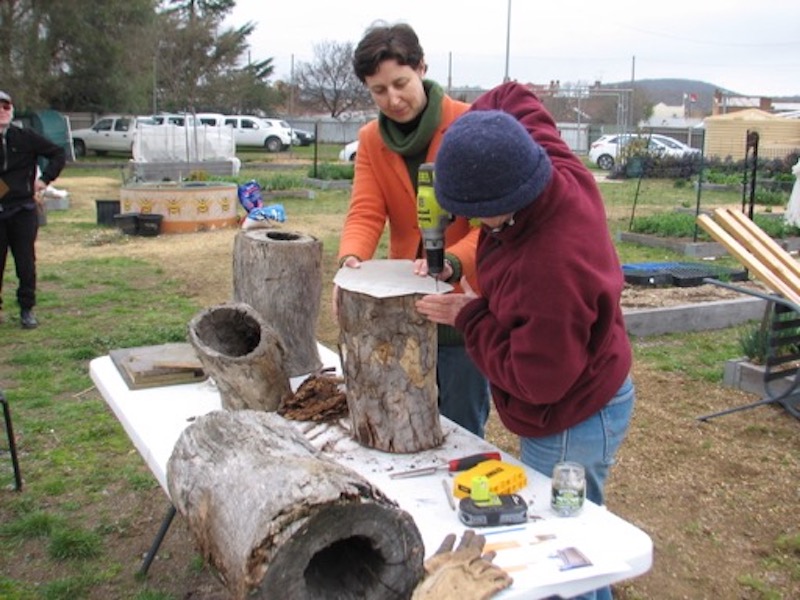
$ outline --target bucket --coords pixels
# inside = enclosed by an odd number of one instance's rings
[[[137,233],[141,236],[156,236],[160,234],[163,215],[159,214],[143,214],[139,213],[137,217],[138,223],[137,227],[138,229]]]
[[[113,215],[113,222],[124,234],[131,235],[136,235],[138,232],[138,213],[125,213],[121,214]]]
[[[120,213],[120,200],[100,199],[96,199],[97,225],[113,226],[116,225],[114,217]]]

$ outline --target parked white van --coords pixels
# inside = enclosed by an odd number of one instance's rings
[[[224,124],[233,127],[236,147],[262,147],[271,152],[277,152],[288,149],[292,142],[291,128],[287,122],[277,119],[269,119],[248,115],[230,115],[225,117]]]

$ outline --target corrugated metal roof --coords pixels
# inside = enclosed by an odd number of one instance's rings
[[[746,109],[725,114],[706,117],[706,121],[758,121],[782,119],[782,117],[757,109]]]

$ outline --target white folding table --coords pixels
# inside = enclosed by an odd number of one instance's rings
[[[501,452],[503,461],[526,468],[527,486],[517,492],[529,505],[529,521],[522,525],[483,529],[488,545],[498,551],[495,561],[514,577],[514,584],[496,597],[534,599],[555,596],[567,598],[646,573],[652,564],[652,541],[646,533],[603,508],[588,501],[577,517],[560,518],[549,509],[550,478],[522,465],[515,457]],[[466,528],[460,521],[445,492],[446,487],[452,489],[452,477],[446,473],[403,479],[390,479],[390,473],[443,463],[451,459],[487,451],[499,451],[496,447],[442,417],[445,440],[441,447],[412,454],[391,454],[363,447],[350,438],[345,428],[338,425],[295,424],[318,450],[367,478],[413,517],[423,539],[427,556],[433,553],[448,533],[460,535]],[[134,390],[129,389],[110,357],[104,356],[90,361],[91,378],[167,495],[166,465],[181,433],[195,418],[222,408],[219,395],[212,381]],[[593,565],[574,569],[565,569],[556,552],[565,547],[576,547],[592,561]],[[143,568],[145,572],[174,516],[172,506]],[[324,366],[339,368],[339,356],[320,344],[320,355]],[[293,390],[306,378],[302,376],[291,379]]]

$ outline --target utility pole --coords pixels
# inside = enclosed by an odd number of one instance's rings
[[[447,94],[450,95],[452,88],[452,51],[448,53],[448,71],[447,90]]]
[[[506,42],[505,65],[505,72],[503,81],[504,83],[510,81],[509,72],[510,41],[511,12],[511,0],[508,0],[507,7],[507,29]]]
[[[635,88],[635,64],[636,60],[634,55],[632,58],[631,83],[631,90],[629,98],[629,108],[628,112],[630,121],[631,129],[635,128],[634,127],[633,104],[633,96]]]
[[[153,90],[152,94],[153,110],[153,115],[157,114],[157,73],[158,51],[158,47],[156,47],[156,53],[153,58]]]
[[[290,86],[289,109],[289,117],[293,116],[294,112],[294,90],[295,86],[294,65],[294,54],[291,54],[290,71]]]

